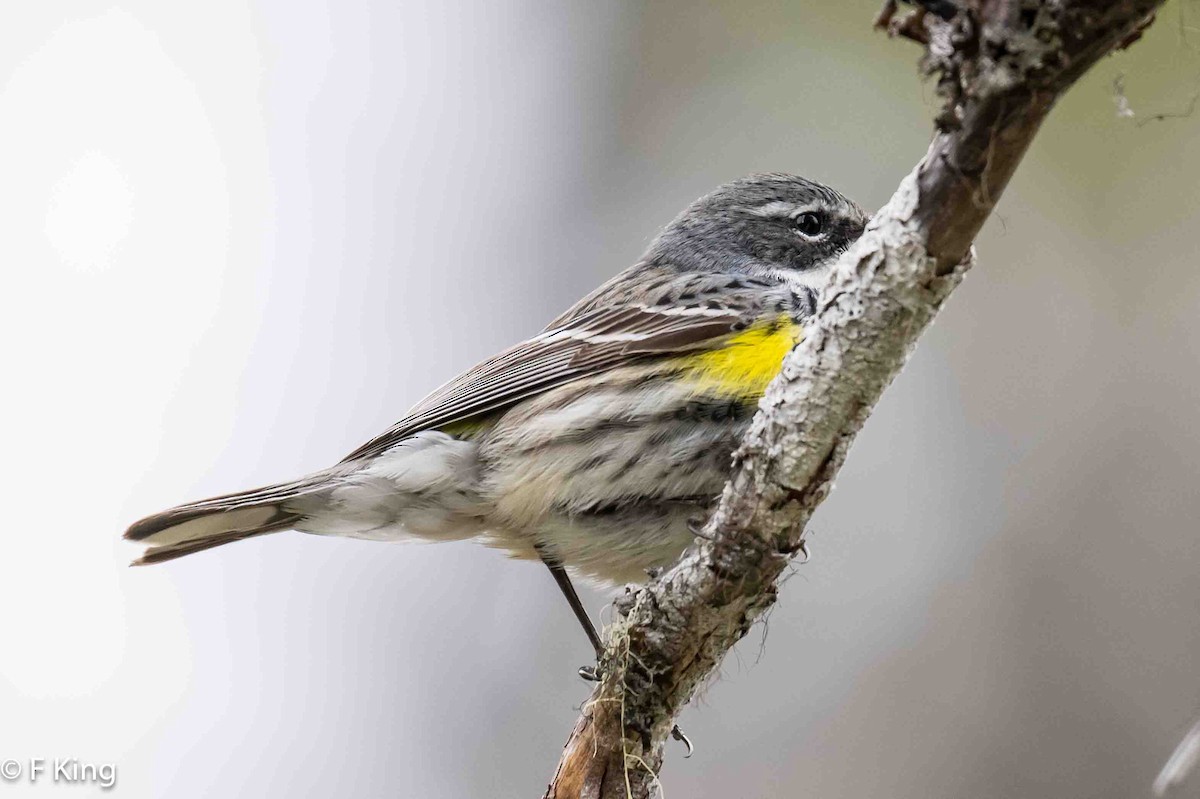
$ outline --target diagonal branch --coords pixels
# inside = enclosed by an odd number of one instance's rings
[[[669,571],[620,599],[603,666],[606,676],[582,711],[545,797],[549,799],[655,796],[665,740],[679,711],[754,622],[775,602],[780,578],[794,555],[803,549],[805,524],[828,492],[858,430],[972,260],[971,245],[1056,100],[1099,58],[1136,40],[1163,0],[955,0],[938,5],[946,14],[924,13],[902,27],[908,37],[926,44],[922,67],[936,77],[945,102],[928,152],[839,263],[801,342],[769,389],[735,459],[734,474],[698,543]]]

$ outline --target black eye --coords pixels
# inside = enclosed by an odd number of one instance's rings
[[[820,214],[813,212],[805,212],[800,214],[795,218],[794,223],[795,229],[804,236],[810,237],[814,237],[818,235],[823,231],[824,221]]]

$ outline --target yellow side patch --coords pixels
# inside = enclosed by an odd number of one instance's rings
[[[784,358],[803,337],[803,327],[782,315],[777,321],[756,324],[731,338],[723,347],[681,359],[686,374],[698,382],[700,390],[743,398],[746,402],[756,402],[762,396],[771,380],[779,373]]]
[[[488,418],[472,417],[467,419],[449,423],[438,428],[442,432],[460,439],[472,439],[488,425]]]

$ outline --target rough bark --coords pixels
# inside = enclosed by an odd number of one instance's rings
[[[554,799],[655,796],[661,791],[656,777],[676,715],[734,645],[775,601],[780,577],[803,546],[805,524],[828,493],[856,433],[972,260],[971,245],[1055,101],[1099,58],[1136,40],[1163,0],[929,0],[900,20],[891,1],[876,23],[925,46],[923,69],[936,77],[944,103],[929,150],[838,265],[804,337],[771,386],[735,459],[734,474],[700,539],[673,568],[618,600],[603,664],[605,677],[584,707],[545,796]]]

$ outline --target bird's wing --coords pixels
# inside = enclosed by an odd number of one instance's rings
[[[376,456],[417,431],[443,427],[507,407],[583,376],[592,375],[644,359],[715,347],[753,322],[763,304],[764,291],[761,286],[738,286],[750,291],[731,296],[727,288],[721,293],[726,302],[713,302],[710,280],[696,280],[696,291],[684,292],[689,298],[680,302],[677,282],[657,297],[642,295],[635,301],[615,291],[608,303],[591,296],[555,321],[547,330],[473,367],[426,397],[392,428],[348,455],[345,461]]]

